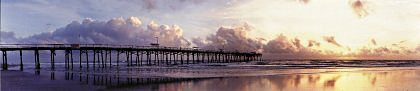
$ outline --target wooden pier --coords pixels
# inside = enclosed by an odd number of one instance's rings
[[[18,51],[20,55],[20,69],[23,70],[23,56],[22,52],[34,52],[34,64],[36,69],[40,69],[40,51],[50,51],[50,61],[51,69],[54,69],[55,59],[57,49],[58,50],[64,51],[64,58],[65,67],[69,69],[70,68],[77,67],[81,68],[86,67],[86,68],[93,67],[108,67],[124,65],[128,66],[159,65],[171,65],[186,64],[209,63],[225,63],[238,62],[257,61],[261,61],[262,57],[262,54],[254,52],[241,52],[235,51],[213,50],[206,50],[195,48],[166,47],[158,46],[146,46],[124,45],[96,44],[0,44],[0,51],[2,51],[2,66],[3,70],[7,70],[8,68],[7,52],[14,51]],[[73,55],[73,51],[79,52],[79,59],[74,61]],[[125,61],[120,60],[120,55],[125,55]],[[85,62],[83,66],[82,62]]]

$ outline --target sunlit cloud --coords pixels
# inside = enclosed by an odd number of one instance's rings
[[[323,36],[324,41],[325,41],[339,47],[341,47],[341,45],[336,41],[334,36]]]
[[[375,39],[371,39],[371,43],[374,45],[377,45],[377,43]]]
[[[369,12],[368,8],[367,1],[363,0],[350,0],[350,4],[352,9],[354,13],[355,14],[360,17],[364,17],[368,16],[370,12]]]
[[[320,43],[314,40],[308,40],[308,47],[312,47],[315,46],[319,47],[320,45]]]

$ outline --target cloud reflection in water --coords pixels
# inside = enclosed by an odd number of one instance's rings
[[[208,80],[194,81],[185,82],[177,83],[163,84],[160,86],[161,90],[166,90],[170,89],[175,90],[180,90],[201,91],[205,90],[216,91],[394,91],[398,90],[409,91],[413,91],[420,88],[419,81],[420,83],[420,71],[416,70],[395,70],[393,71],[378,71],[348,72],[333,72],[329,73],[307,74],[301,74],[281,75],[271,76],[249,77],[243,77],[221,78]]]

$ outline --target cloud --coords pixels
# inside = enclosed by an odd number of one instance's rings
[[[342,46],[338,43],[336,41],[334,36],[324,36],[323,38],[326,42],[330,43],[339,47],[340,47]]]
[[[300,41],[302,40],[298,39],[299,38],[289,39],[285,36],[281,34],[282,35],[278,35],[275,39],[268,41],[268,43],[264,45],[263,50],[264,48],[263,53],[266,58],[281,59],[287,59],[289,58],[294,59],[317,58],[330,58],[337,55],[337,54],[325,52],[318,50],[310,48],[310,47],[314,46],[318,46],[321,45],[317,42],[313,40],[308,41],[313,44],[308,44],[309,46],[307,47],[303,46]]]
[[[300,46],[302,45],[296,45],[298,41],[293,42],[295,43],[291,43],[287,40],[286,36],[282,35],[278,35],[275,39],[269,41],[264,47],[264,52],[271,53],[290,53],[298,51],[298,48],[302,47]]]
[[[371,43],[374,45],[378,45],[377,44],[375,39],[371,39]]]
[[[308,40],[308,47],[312,47],[315,46],[319,47],[320,45],[320,43],[314,40]]]
[[[220,50],[218,49],[231,50],[236,50],[244,52],[253,52],[260,51],[260,48],[261,50],[263,45],[262,43],[262,39],[248,37],[247,34],[250,31],[252,31],[252,27],[245,23],[244,24],[236,26],[230,27],[220,27],[215,34],[209,35],[206,39],[194,38],[193,41],[194,44],[205,49]]]
[[[306,4],[310,2],[310,0],[296,0],[301,3]]]
[[[418,59],[418,56],[420,52],[420,46],[418,46],[415,48],[411,49],[406,47],[402,45],[399,44],[404,43],[404,41],[399,41],[401,42],[390,44],[392,45],[385,45],[374,47],[364,47],[360,49],[358,49],[358,51],[348,55],[346,56],[351,56],[360,58],[369,59],[373,58],[374,59]]]
[[[156,8],[156,1],[154,0],[143,0],[145,5],[145,8],[148,9],[152,9]]]
[[[183,31],[181,27],[177,25],[158,25],[155,21],[151,21],[146,25],[137,17],[129,17],[125,19],[121,17],[117,17],[107,21],[98,21],[88,18],[80,22],[74,21],[69,24],[54,31],[37,34],[28,37],[16,38],[14,32],[9,32],[1,31],[2,43],[71,43],[94,44],[118,44],[147,45],[156,41],[154,37],[159,37],[159,43],[164,46],[191,47],[191,42],[183,37]],[[417,55],[420,51],[420,46],[414,49],[410,49],[402,45],[406,41],[402,41],[393,44],[381,46],[375,46],[371,48],[352,49],[356,51],[349,54],[341,54],[333,51],[321,50],[315,49],[320,46],[320,42],[311,39],[307,40],[307,47],[303,41],[297,37],[288,39],[285,35],[281,34],[275,38],[266,42],[263,38],[254,38],[247,35],[256,29],[246,23],[235,26],[225,27],[220,27],[215,34],[211,34],[204,38],[197,37],[192,39],[194,45],[204,49],[217,50],[221,49],[225,50],[247,52],[256,52],[263,53],[265,58],[282,59],[293,58],[300,59],[304,58],[308,59],[313,58],[321,58],[350,57],[370,58],[368,57],[387,58],[383,56],[407,56]],[[329,46],[337,46],[341,47],[343,46],[336,41],[334,36],[324,36],[323,40],[334,45]],[[377,45],[375,39],[369,40],[372,44]]]
[[[397,47],[401,47],[402,44],[406,42],[406,40],[402,41],[401,41],[397,43],[393,43],[392,46]]]
[[[0,31],[0,43],[15,43],[17,39],[14,32],[2,31]]]
[[[139,0],[138,2],[144,5],[143,8],[144,8],[150,11],[150,10],[161,9],[166,9],[175,10],[186,7],[186,6],[191,5],[199,4],[204,2],[211,1],[209,0]]]
[[[159,43],[163,44],[161,45],[172,46],[180,46],[187,47],[192,44],[191,43],[183,37],[183,30],[177,25],[171,25],[173,26],[166,25],[162,25],[158,27],[158,24],[157,24],[153,21],[149,23],[147,27],[148,31],[152,31],[153,36],[157,36],[159,39]]]
[[[277,36],[274,39],[270,40],[265,44],[263,43],[264,39],[258,38],[252,38],[246,35],[251,31],[256,30],[251,26],[246,23],[238,26],[228,27],[220,27],[215,34],[210,35],[204,39],[199,37],[193,38],[192,42],[197,46],[201,48],[215,50],[221,49],[228,50],[237,50],[243,52],[258,52],[263,54],[265,58],[275,59],[282,58],[280,59],[291,58],[295,58],[299,59],[306,58],[320,58],[335,55],[331,53],[322,53],[322,51],[317,50],[306,47],[302,45],[302,40],[296,37],[297,38],[288,39],[285,35],[281,34]],[[312,43],[311,46],[319,46],[320,43],[311,39],[310,43]]]
[[[415,50],[418,52],[420,52],[420,45],[418,45]]]
[[[364,17],[368,15],[369,15],[367,4],[367,1],[355,0],[350,0],[350,3],[349,3],[354,13],[355,14],[360,17]]]
[[[125,20],[121,17],[117,17],[105,22],[103,21],[96,21],[90,18],[84,19],[81,23],[77,21],[73,21],[72,23],[68,24],[64,27],[56,29],[55,31],[42,33],[33,35],[28,37],[20,38],[19,39],[15,38],[18,43],[39,43],[43,44],[54,43],[71,43],[94,44],[118,44],[125,45],[123,44],[134,45],[148,45],[149,43],[153,43],[157,40],[153,37],[159,37],[159,41],[161,45],[165,46],[188,47],[191,43],[182,36],[182,30],[179,26],[175,25],[159,25],[152,21],[147,25],[147,29],[141,28],[142,22],[138,17],[130,17]]]

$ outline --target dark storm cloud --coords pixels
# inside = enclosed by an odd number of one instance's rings
[[[323,38],[326,42],[330,43],[339,47],[340,47],[342,46],[338,43],[336,42],[338,41],[336,41],[334,36],[324,36]]]

